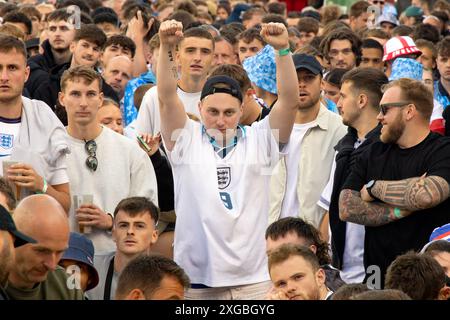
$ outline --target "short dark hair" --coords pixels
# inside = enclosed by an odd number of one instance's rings
[[[12,23],[21,23],[26,26],[27,31],[27,33],[29,36],[32,32],[32,22],[28,16],[21,12],[17,11],[13,11],[8,13],[3,17],[3,23],[9,22]]]
[[[118,17],[115,15],[105,12],[104,13],[100,13],[94,16],[93,17],[94,24],[108,23],[117,27],[121,26],[120,25],[120,22]]]
[[[105,44],[107,40],[107,38],[104,32],[99,27],[94,24],[82,24],[80,28],[81,29],[76,29],[75,35],[74,37],[74,41],[84,40],[93,43],[102,49],[103,49]]]
[[[440,290],[446,285],[446,276],[444,271],[437,261],[430,256],[421,254],[414,252],[409,252],[396,258],[387,269],[385,284],[385,288],[390,289],[398,289],[406,293],[414,300],[434,300],[438,298]]]
[[[40,12],[35,6],[27,4],[28,5],[23,5],[19,8],[19,12],[23,13],[24,14],[31,19],[33,17],[34,17],[38,18],[39,22],[42,18],[42,14]]]
[[[117,16],[117,14],[112,8],[106,7],[99,7],[92,11],[91,16],[91,17],[95,18],[96,15],[106,13],[111,14],[115,16]]]
[[[196,5],[192,1],[188,0],[183,0],[185,1],[180,2],[175,8],[176,11],[181,10],[188,12],[194,16],[196,16],[198,11]]]
[[[286,14],[286,3],[282,2],[273,2],[267,4],[267,9],[268,13],[282,15]]]
[[[47,22],[54,21],[65,21],[67,22],[72,15],[71,13],[64,9],[57,9],[49,14],[47,17]]]
[[[252,20],[250,19],[252,19],[254,15],[258,15],[263,16],[267,13],[262,9],[257,7],[253,7],[243,12],[242,17],[242,21]]]
[[[383,95],[383,88],[389,81],[384,72],[380,70],[373,68],[367,68],[359,67],[346,72],[342,78],[341,83],[347,82],[351,82],[352,90],[355,94],[363,93],[367,95],[370,106],[375,109],[379,111],[379,104],[381,99]]]
[[[3,177],[0,177],[0,193],[3,194],[6,199],[7,205],[9,210],[13,210],[15,209],[17,204],[17,200],[12,188],[11,184]]]
[[[341,88],[342,77],[343,77],[345,73],[349,71],[348,69],[336,68],[330,71],[325,75],[324,80],[329,83],[336,87]]]
[[[349,13],[349,17],[353,17],[357,18],[363,14],[364,13],[366,13],[370,5],[367,1],[358,1],[351,5]]]
[[[215,42],[213,36],[206,30],[202,28],[198,27],[194,27],[189,29],[184,32],[184,36],[183,39],[190,38],[188,37],[202,38],[207,39],[211,41],[213,45],[213,49]]]
[[[353,283],[351,284],[345,284],[335,291],[333,295],[332,296],[332,300],[349,300],[351,297],[356,295],[370,290],[367,286],[366,284],[360,283]]]
[[[26,48],[24,42],[20,40],[13,36],[8,35],[0,34],[0,52],[4,53],[8,53],[13,50],[14,50],[25,57],[26,60],[27,58],[27,53]]]
[[[315,273],[320,267],[318,259],[316,255],[308,248],[304,246],[297,245],[291,244],[284,244],[279,247],[269,254],[268,259],[268,265],[269,273],[273,266],[284,262],[292,256],[300,256],[309,263]]]
[[[65,90],[68,81],[73,81],[76,79],[83,79],[84,82],[89,85],[97,79],[99,86],[99,92],[103,91],[102,90],[102,79],[101,75],[91,68],[86,66],[75,66],[77,67],[72,67],[64,71],[60,81],[61,93]]]
[[[138,289],[142,290],[146,298],[150,298],[157,288],[158,289],[164,277],[168,276],[176,279],[179,284],[186,289],[190,287],[190,281],[185,271],[172,260],[161,255],[154,254],[150,255],[142,255],[132,260],[121,273],[118,280],[116,292],[116,298],[124,298],[128,293],[134,289]]]
[[[285,236],[290,233],[295,233],[299,237],[304,238],[308,243],[308,245],[313,245],[317,247],[316,255],[321,266],[322,265],[329,264],[331,260],[329,254],[329,250],[328,243],[322,240],[320,237],[319,231],[311,224],[307,222],[300,218],[291,217],[287,217],[278,220],[269,225],[269,226],[266,230],[265,237],[266,241],[268,238],[275,240]]]
[[[445,252],[450,253],[450,242],[446,240],[435,240],[428,245],[424,252],[425,253],[430,255],[433,256],[441,252]]]
[[[79,7],[81,12],[84,12],[88,14],[90,13],[90,9],[86,2],[82,0],[63,0],[57,2],[56,7],[58,9],[63,9],[73,5]]]
[[[433,26],[429,24],[424,24],[422,23],[415,26],[412,35],[413,40],[415,41],[419,39],[423,39],[433,42],[431,43],[435,43],[439,42],[440,38],[440,34],[438,30]]]
[[[380,50],[383,55],[384,50],[383,46],[377,41],[373,39],[369,38],[362,40],[361,49],[367,48],[365,49],[376,49]]]
[[[258,28],[253,27],[244,31],[237,36],[237,40],[239,41],[241,40],[248,44],[249,43],[256,39],[257,40],[261,42],[264,47],[266,44],[260,33],[261,30]]]
[[[241,65],[229,64],[224,64],[215,67],[210,73],[209,77],[221,75],[225,75],[235,80],[239,84],[242,94],[245,95],[246,91],[251,88],[251,82],[245,70]]]
[[[154,222],[157,223],[159,218],[159,210],[153,202],[149,199],[145,197],[130,197],[120,201],[116,207],[114,211],[114,216],[116,216],[119,211],[125,211],[129,216],[134,216],[143,212],[149,213]]]
[[[390,38],[389,34],[384,31],[383,29],[376,28],[374,29],[368,29],[364,31],[364,35],[363,38],[377,38],[382,39],[389,40]]]
[[[351,44],[351,48],[356,58],[356,64],[358,65],[360,60],[361,52],[360,54],[361,41],[359,37],[353,32],[349,29],[345,28],[340,28],[340,29],[333,31],[325,37],[322,41],[320,45],[320,49],[323,53],[325,58],[329,59],[329,53],[332,41],[337,40],[348,40]]]
[[[382,290],[368,290],[364,292],[354,295],[349,298],[349,300],[411,300],[411,299],[407,294],[400,290],[394,289],[384,289]]]
[[[438,43],[436,47],[438,57],[439,56],[446,57],[450,57],[450,36],[447,36]]]
[[[410,36],[413,32],[413,28],[410,27],[405,25],[399,25],[392,30],[392,37],[401,36]]]
[[[168,20],[175,20],[181,22],[183,26],[183,31],[185,31],[188,26],[189,25],[194,22],[196,21],[195,17],[190,13],[184,10],[176,10],[178,11],[174,11],[168,18]]]
[[[309,17],[301,17],[297,24],[297,29],[301,32],[307,32],[307,33],[311,32],[317,35],[319,30],[320,24],[316,19]]]
[[[262,18],[262,23],[268,23],[272,22],[284,24],[287,29],[288,25],[284,17],[278,14],[265,14]]]
[[[118,45],[122,47],[130,50],[132,59],[135,56],[136,48],[134,41],[130,38],[124,35],[114,35],[110,37],[109,37],[106,42],[104,46],[105,49],[110,46],[113,45]]]

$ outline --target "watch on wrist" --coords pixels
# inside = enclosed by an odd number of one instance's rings
[[[372,192],[373,191],[371,191],[374,186],[376,182],[376,180],[370,180],[365,186],[368,193],[372,198],[376,199],[378,198],[374,196]]]

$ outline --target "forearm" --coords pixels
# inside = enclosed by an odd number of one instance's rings
[[[146,57],[145,59],[144,46],[144,41],[141,37],[141,39],[137,39],[136,37],[132,37],[132,40],[135,42],[136,46],[136,50],[135,55],[133,61],[133,77],[137,77],[144,73],[148,71]]]
[[[436,206],[447,199],[449,196],[449,186],[446,180],[438,176],[431,176],[427,177],[417,177],[395,181],[377,181],[371,190],[372,194],[377,198],[382,201],[393,206],[410,211],[416,211],[431,208]]]
[[[359,192],[349,189],[345,189],[341,191],[339,199],[339,214],[341,220],[367,226],[380,226],[397,220],[409,215],[411,213],[406,210],[394,207],[388,204],[379,202],[367,202],[361,199]]]
[[[67,213],[69,212],[71,205],[70,191],[69,190],[68,184],[63,184],[61,185],[49,185],[46,194],[52,197],[58,201]]]
[[[176,54],[174,45],[167,45],[161,44],[160,51],[158,59],[157,74],[159,74],[157,87],[159,99],[164,103],[170,99],[176,96],[177,83],[178,77],[177,67],[175,61],[175,56]]]
[[[278,96],[278,100],[283,107],[284,108],[288,108],[296,111],[298,106],[299,89],[298,84],[297,75],[293,60],[291,54],[283,56],[279,56],[279,54],[275,54],[276,66],[276,76]]]

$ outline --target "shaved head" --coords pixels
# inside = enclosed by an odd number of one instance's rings
[[[27,244],[15,249],[15,258],[14,265],[9,276],[9,282],[14,286],[18,288],[31,288],[36,284],[45,281],[49,272],[54,271],[62,255],[68,246],[69,236],[69,224],[67,216],[62,206],[53,198],[47,195],[32,195],[22,200],[17,207],[14,214],[14,219],[18,229],[35,239],[38,242],[34,244]]]

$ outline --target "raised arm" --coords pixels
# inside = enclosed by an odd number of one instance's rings
[[[416,211],[434,207],[446,200],[449,196],[449,185],[446,180],[438,176],[431,176],[427,177],[424,176],[420,177],[416,177],[395,181],[385,181],[377,180],[371,190],[372,194],[378,199],[393,206],[410,211]]]
[[[341,220],[367,226],[380,226],[408,216],[411,212],[390,205],[382,202],[367,202],[362,199],[360,192],[349,189],[345,189],[341,191],[339,199],[339,215]]]
[[[292,129],[299,101],[299,93],[297,75],[291,53],[285,55],[279,53],[279,50],[285,49],[289,49],[289,39],[286,27],[280,23],[269,23],[262,26],[261,34],[264,40],[275,49],[276,75],[278,98],[269,116],[270,125],[272,129],[279,130],[279,143],[288,143]]]
[[[187,119],[184,107],[177,94],[177,84],[178,76],[177,67],[175,62],[176,50],[176,46],[183,36],[181,22],[173,20],[169,20],[162,23],[159,30],[160,42],[160,49],[157,68],[158,80],[157,88],[158,92],[160,112],[161,122],[161,133],[165,143],[166,148],[171,151],[175,145],[176,137],[173,133],[177,130],[183,128]]]

